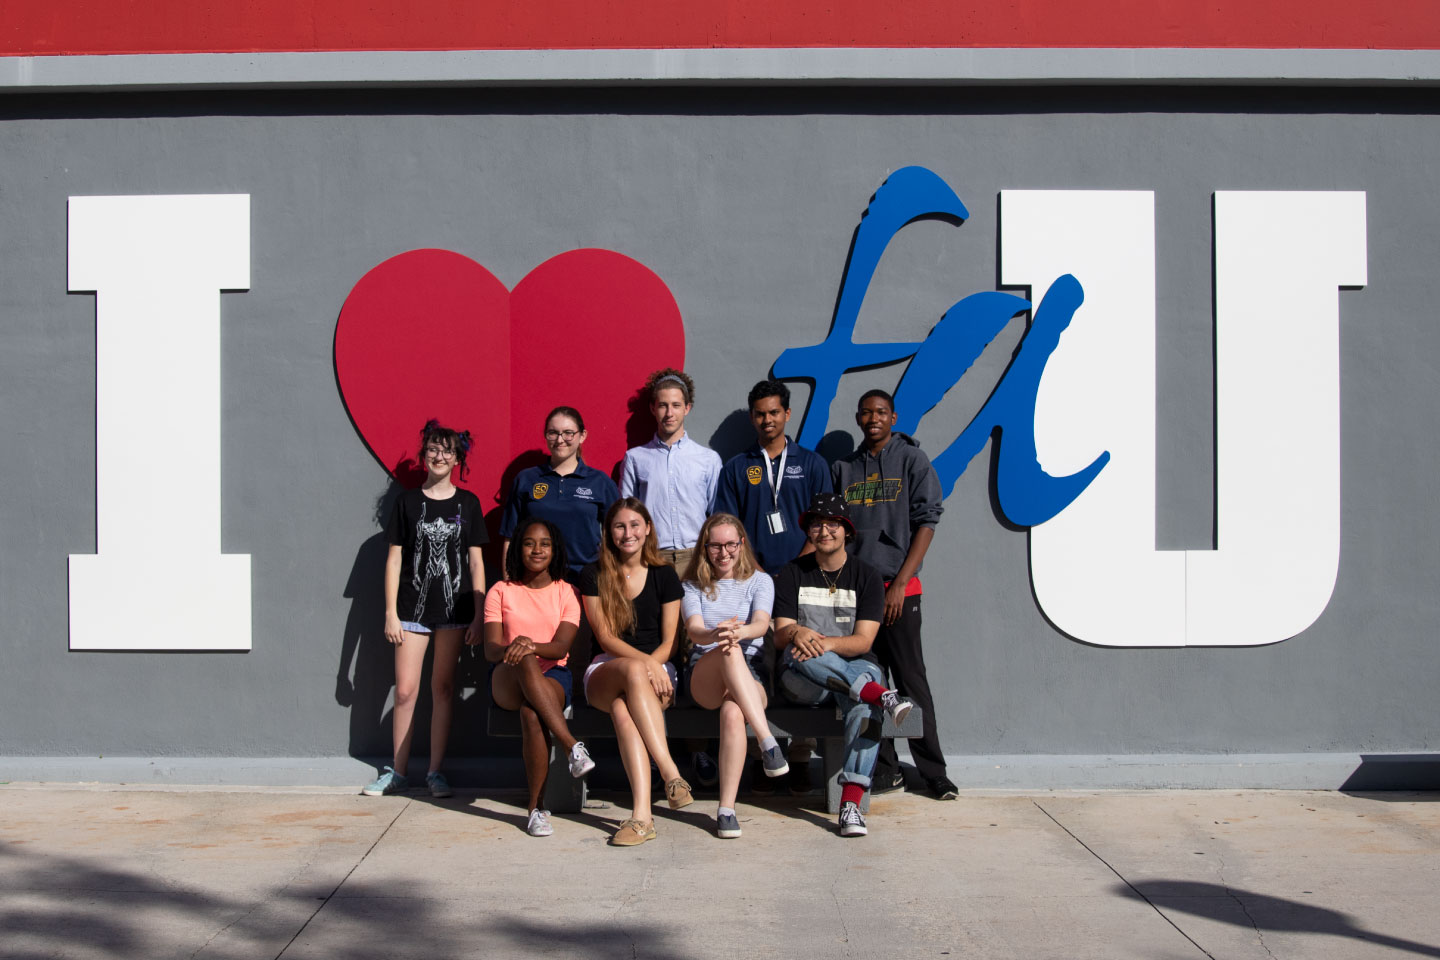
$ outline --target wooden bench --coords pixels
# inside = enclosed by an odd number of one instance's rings
[[[805,707],[780,703],[767,708],[766,717],[776,738],[810,737],[819,741],[823,760],[828,812],[835,813],[839,810],[841,790],[838,778],[843,763],[844,743],[844,719],[838,708],[829,704],[817,707]],[[574,813],[582,810],[586,797],[586,780],[571,778],[563,751],[552,749],[551,765],[543,801],[552,812]],[[684,705],[665,711],[668,737],[707,739],[718,738],[718,712]],[[615,738],[614,726],[608,713],[586,706],[578,705],[566,711],[571,731],[581,742]],[[503,710],[491,705],[487,717],[487,732],[491,737],[518,738],[521,734],[518,712]],[[914,706],[898,728],[885,714],[880,735],[882,739],[915,738],[922,736],[922,710]],[[868,791],[862,806],[868,809]]]

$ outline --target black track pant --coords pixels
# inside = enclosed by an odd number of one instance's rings
[[[938,737],[934,703],[927,677],[921,642],[921,595],[904,598],[901,616],[894,624],[880,626],[873,649],[883,667],[889,671],[901,696],[910,698],[923,712],[923,737],[909,740],[910,751],[920,776],[927,780],[946,775],[946,761]],[[884,740],[881,745],[874,779],[877,784],[887,783],[899,767],[893,740]]]

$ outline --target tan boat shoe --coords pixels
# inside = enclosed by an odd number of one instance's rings
[[[678,777],[665,783],[664,788],[668,805],[672,810],[682,808],[691,804],[694,800],[690,785],[682,778]]]
[[[627,819],[622,823],[617,831],[609,841],[611,845],[620,846],[632,846],[641,844],[656,837],[653,821],[640,821],[633,819]]]

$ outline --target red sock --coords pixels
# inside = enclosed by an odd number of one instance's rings
[[[860,700],[865,703],[870,704],[878,704],[886,689],[876,682],[870,681],[860,690]]]
[[[864,789],[861,785],[853,783],[847,783],[842,786],[842,795],[841,800],[842,804],[848,802],[861,803],[864,793]]]

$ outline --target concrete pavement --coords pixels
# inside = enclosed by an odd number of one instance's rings
[[[720,842],[711,833],[714,799],[657,818],[658,839],[635,849],[612,849],[604,842],[626,811],[612,805],[557,819],[553,838],[529,838],[518,794],[367,798],[330,789],[242,789],[6,784],[0,792],[0,957],[362,958],[569,957],[597,958],[940,957],[1190,960],[1197,958],[1329,958],[1440,957],[1440,795],[1265,791],[1058,792],[1026,795],[968,792],[951,804],[901,793],[875,799],[867,838],[842,841],[822,807],[783,799],[739,807],[744,837]]]

